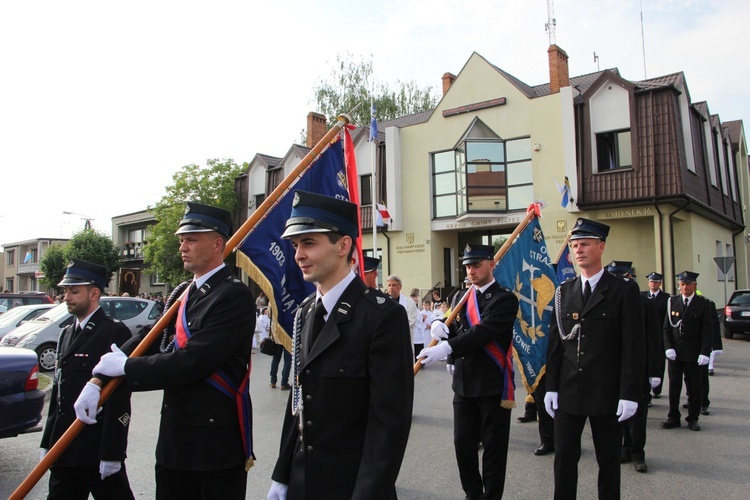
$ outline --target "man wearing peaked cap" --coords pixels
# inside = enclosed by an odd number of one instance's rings
[[[467,299],[454,323],[448,326],[441,320],[433,321],[431,329],[431,336],[440,342],[435,346],[423,349],[418,356],[425,367],[448,356],[448,372],[452,374],[454,421],[453,441],[461,484],[467,498],[501,498],[504,492],[511,413],[515,404],[512,368],[504,358],[511,352],[513,328],[518,310],[518,300],[514,294],[497,283],[492,275],[495,266],[493,246],[470,243],[465,247],[462,262],[471,285],[457,292],[454,300]],[[482,445],[482,465],[480,470],[477,445],[478,440]]]
[[[58,342],[57,363],[47,419],[41,443],[43,454],[56,443],[75,419],[74,400],[89,383],[91,370],[97,359],[110,350],[111,344],[122,345],[131,337],[130,331],[124,324],[110,319],[99,306],[99,300],[109,280],[109,270],[101,265],[73,258],[58,286],[65,290],[64,300],[75,321],[63,329]],[[91,425],[83,429],[80,436],[71,443],[52,466],[49,483],[49,498],[87,498],[91,492],[95,498],[133,498],[124,466],[130,417],[130,394],[128,388],[123,384],[115,390]]]
[[[635,470],[639,472],[647,472],[648,468],[645,459],[645,450],[648,410],[651,389],[660,385],[663,372],[662,344],[660,340],[662,335],[662,325],[654,302],[643,295],[639,296],[645,337],[644,349],[646,360],[641,378],[640,393],[637,401],[638,407],[633,417],[625,421],[622,427],[622,439],[621,463],[632,462]],[[616,276],[626,279],[634,278],[631,261],[612,261],[606,269]]]
[[[414,381],[409,327],[405,311],[379,291],[368,287],[351,271],[351,258],[358,233],[358,207],[350,202],[297,190],[283,237],[290,239],[295,252],[295,259],[306,281],[316,283],[318,291],[306,299],[297,310],[293,335],[294,363],[293,386],[283,424],[280,451],[272,475],[272,484],[267,497],[271,500],[301,498],[364,498],[396,499],[395,484],[404,455],[411,425]]]
[[[554,419],[555,458],[554,462],[555,498],[575,498],[577,493],[578,462],[580,458],[582,432],[587,419],[590,423],[599,470],[598,483],[599,498],[620,498],[620,459],[622,435],[621,424],[635,414],[641,394],[645,360],[645,336],[636,282],[622,280],[605,271],[601,263],[610,227],[597,221],[579,218],[571,232],[570,252],[582,274],[558,286],[550,329],[547,357],[545,408]]]
[[[167,327],[162,350],[156,341],[145,355],[132,358],[126,356],[140,343],[145,333],[135,337],[122,347],[104,355],[93,370],[96,377],[124,376],[128,387],[136,391],[163,390],[159,435],[156,446],[156,499],[189,498],[209,498],[244,499],[246,495],[247,471],[253,461],[251,406],[247,385],[249,381],[249,366],[255,322],[255,303],[250,289],[232,274],[223,261],[223,255],[232,225],[229,211],[190,201],[175,233],[179,239],[179,249],[185,270],[193,274],[193,279],[179,285],[176,290],[181,302],[175,322]],[[96,403],[84,391],[79,398],[81,421],[96,413]]]
[[[368,256],[364,256],[364,268],[363,279],[365,283],[368,287],[377,289],[378,287],[377,281],[378,275],[378,268],[380,264],[380,259],[373,257]]]
[[[708,300],[696,293],[698,273],[686,270],[676,275],[681,293],[670,298],[667,305],[666,319],[663,325],[665,354],[668,361],[669,385],[669,411],[667,420],[661,423],[663,429],[681,427],[680,400],[683,376],[688,394],[688,414],[686,419],[689,430],[699,431],[698,419],[700,414],[702,389],[700,366],[708,365],[713,331],[712,316],[716,314]]]
[[[670,295],[661,289],[663,279],[663,275],[657,272],[652,272],[646,276],[648,280],[648,290],[640,293],[647,298],[651,299],[656,307],[657,311],[660,330],[664,323],[666,315],[667,303]],[[661,395],[664,382],[665,358],[660,355],[658,372],[661,381],[657,386],[653,388],[653,397],[659,399]],[[659,334],[659,353],[664,352],[664,345],[663,334]]]

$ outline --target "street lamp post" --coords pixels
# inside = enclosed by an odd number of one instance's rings
[[[90,230],[91,228],[91,221],[96,220],[91,217],[83,214],[67,211],[63,211],[62,213],[66,215],[76,215],[81,216],[81,220],[85,220],[84,226],[84,230]]]

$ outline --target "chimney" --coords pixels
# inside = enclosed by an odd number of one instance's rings
[[[568,56],[566,52],[558,46],[553,44],[549,47],[548,51],[550,82],[550,93],[559,93],[560,88],[570,86],[569,79]]]
[[[307,129],[306,146],[310,148],[314,147],[325,135],[327,131],[327,118],[322,114],[314,112],[310,112],[307,116]]]
[[[455,81],[457,77],[451,73],[447,72],[442,76],[443,96],[444,96]]]

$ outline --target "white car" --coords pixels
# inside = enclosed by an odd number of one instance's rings
[[[34,350],[38,354],[40,371],[50,371],[55,368],[57,344],[61,329],[73,322],[75,318],[68,312],[66,303],[60,303],[34,320],[26,322],[5,335],[0,344],[4,346],[22,347]],[[161,313],[155,302],[147,299],[120,297],[101,297],[99,304],[108,316],[121,321],[130,329],[133,336],[144,328],[149,328],[155,324]]]
[[[45,312],[55,306],[55,304],[37,304],[18,306],[5,313],[0,316],[0,340],[6,334],[26,321],[32,320]]]

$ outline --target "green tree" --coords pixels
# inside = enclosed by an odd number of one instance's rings
[[[344,56],[338,54],[331,74],[314,87],[314,98],[320,113],[326,115],[329,123],[335,123],[339,113],[353,111],[352,118],[356,124],[364,125],[370,123],[370,100],[374,100],[378,120],[383,121],[428,110],[434,107],[438,100],[436,88],[432,87],[419,88],[414,81],[404,82],[397,80],[393,87],[385,83],[378,82],[374,79],[373,72],[372,56],[366,59],[361,56],[358,60],[351,53]]]
[[[85,229],[73,235],[64,247],[54,246],[49,248],[40,262],[40,267],[45,274],[42,283],[51,288],[55,288],[64,275],[68,263],[73,259],[79,259],[105,266],[110,271],[109,280],[120,267],[119,253],[110,237],[91,229]]]
[[[39,280],[42,285],[51,289],[56,289],[58,284],[64,275],[67,264],[67,261],[64,255],[64,245],[50,245],[47,249],[39,263],[40,269],[44,274],[44,277]]]
[[[168,284],[175,285],[189,278],[189,274],[184,270],[179,250],[179,240],[174,234],[184,213],[186,202],[191,201],[223,208],[233,213],[238,204],[234,189],[235,178],[240,175],[248,168],[248,164],[238,165],[232,159],[207,160],[207,165],[203,167],[193,164],[185,166],[173,176],[173,184],[166,187],[166,193],[156,205],[148,209],[153,211],[156,223],[150,227],[150,238],[144,250],[144,261],[150,272]]]

